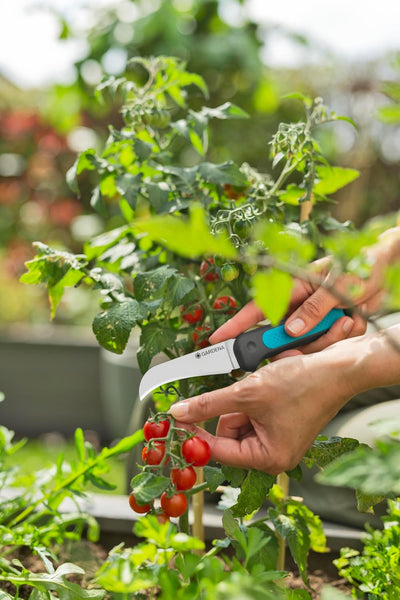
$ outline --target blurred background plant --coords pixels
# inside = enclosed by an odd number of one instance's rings
[[[399,208],[400,114],[400,55],[394,52],[377,56],[370,60],[346,61],[332,54],[326,47],[299,31],[267,21],[268,8],[262,7],[263,18],[256,17],[250,0],[112,0],[91,4],[84,19],[73,19],[68,12],[51,8],[43,2],[36,5],[39,11],[50,13],[58,21],[60,44],[80,43],[80,56],[75,60],[73,75],[68,82],[46,84],[28,93],[0,76],[0,325],[15,322],[42,322],[48,320],[47,302],[39,290],[17,283],[25,261],[33,255],[31,242],[38,239],[52,245],[78,252],[83,241],[107,228],[115,227],[118,223],[103,220],[91,210],[88,193],[78,200],[66,184],[65,175],[80,150],[101,147],[109,126],[121,126],[118,98],[111,104],[101,104],[94,91],[105,75],[136,77],[137,73],[127,70],[127,60],[133,56],[174,55],[187,61],[188,70],[202,75],[210,91],[209,106],[218,106],[229,99],[252,116],[231,128],[229,121],[216,120],[213,125],[213,144],[207,155],[209,161],[231,159],[239,164],[246,162],[265,172],[269,151],[268,141],[281,121],[296,121],[300,116],[298,102],[281,100],[286,93],[296,91],[313,97],[321,96],[332,109],[353,119],[359,128],[356,133],[347,125],[321,128],[318,139],[330,161],[361,170],[361,177],[349,188],[337,193],[333,215],[342,220],[350,219],[359,225],[369,218]],[[92,298],[81,288],[69,292],[57,314],[57,322],[79,324],[88,321],[88,314],[95,310]],[[303,66],[276,67],[272,58],[283,39],[305,58]],[[182,166],[191,165],[194,157],[177,145],[175,151]]]

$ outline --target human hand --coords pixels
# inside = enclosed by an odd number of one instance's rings
[[[331,276],[330,268],[331,262],[330,257],[313,262],[311,266],[314,280],[316,276],[322,281],[320,285],[299,279],[295,279],[294,285],[288,309],[286,314],[285,329],[288,334],[295,337],[306,333],[316,326],[331,309],[337,307],[346,308],[329,289]],[[334,285],[338,293],[349,298],[349,305],[362,307],[362,315],[372,313],[378,308],[382,298],[383,260],[377,257],[369,279],[364,281],[351,275],[343,275],[337,278]],[[318,351],[334,343],[349,337],[356,337],[366,332],[366,322],[362,316],[356,312],[349,316],[345,316],[335,322],[328,332],[313,342],[302,347],[302,353],[310,353]],[[210,336],[210,342],[214,344],[239,335],[265,318],[261,310],[252,300]],[[350,297],[349,290],[356,287],[358,291],[357,296]]]
[[[344,345],[357,340],[345,340],[317,354],[304,355],[296,351],[289,351],[278,361],[269,364],[230,386],[212,391],[172,405],[170,411],[182,427],[190,428],[209,443],[213,459],[223,464],[266,471],[275,474],[296,466],[323,428],[353,394],[356,379],[352,365],[357,361],[355,348],[345,349]],[[216,416],[220,416],[215,436],[200,428],[195,427],[195,423],[205,421]]]
[[[306,333],[319,323],[333,307],[359,307],[362,316],[355,311],[351,318],[347,316],[340,319],[332,326],[328,332],[310,344],[302,346],[302,353],[308,353],[318,351],[338,341],[365,333],[366,327],[365,315],[372,314],[380,307],[384,294],[383,285],[385,268],[400,257],[400,227],[396,226],[381,234],[377,243],[364,251],[372,265],[370,277],[365,280],[346,274],[339,276],[333,283],[332,278],[330,256],[316,261],[310,265],[312,274],[320,277],[320,285],[296,278],[286,316],[285,329],[288,334],[295,337]],[[237,336],[266,317],[254,302],[250,302],[232,318],[225,323],[209,337],[210,342],[214,344]],[[328,290],[332,284],[340,295],[349,298],[349,306],[345,306]],[[350,291],[354,288],[358,289],[356,295]]]

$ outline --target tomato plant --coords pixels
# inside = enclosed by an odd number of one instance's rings
[[[301,103],[305,119],[281,124],[269,143],[271,160],[269,172],[262,172],[247,164],[237,165],[229,160],[212,163],[207,160],[211,121],[248,118],[244,111],[228,102],[218,107],[200,106],[199,94],[207,94],[205,83],[178,59],[163,57],[137,58],[131,65],[140,71],[141,77],[110,79],[99,85],[99,94],[123,99],[121,127],[111,128],[104,149],[82,151],[68,174],[69,185],[77,193],[89,194],[90,205],[102,216],[106,225],[104,233],[88,241],[80,255],[36,243],[36,255],[22,281],[47,284],[53,317],[66,286],[90,286],[100,294],[100,309],[93,321],[93,331],[100,344],[112,353],[123,354],[132,330],[140,330],[140,346],[136,356],[142,372],[146,372],[155,356],[164,353],[170,360],[209,344],[208,336],[233,310],[240,309],[252,296],[271,322],[279,322],[288,308],[293,277],[303,277],[311,260],[329,251],[336,259],[337,272],[364,273],[368,266],[359,255],[360,244],[367,238],[373,243],[380,225],[374,224],[371,230],[345,237],[352,224],[337,222],[326,210],[330,196],[359,176],[355,170],[329,165],[314,134],[318,126],[336,121],[340,118],[320,100],[298,95],[295,100]],[[182,432],[171,423],[167,432],[146,433],[142,470],[131,479],[132,493],[138,505],[150,505],[150,514],[137,529],[150,539],[161,540],[145,528],[172,531],[170,522],[161,524],[156,520],[179,514],[183,524],[188,497],[207,488],[213,493],[226,480],[241,491],[224,518],[229,543],[234,540],[242,575],[260,577],[255,583],[265,592],[265,580],[251,548],[265,548],[267,536],[275,558],[275,535],[264,519],[261,527],[246,528],[236,521],[260,509],[267,495],[273,506],[267,516],[282,537],[286,537],[304,580],[307,549],[324,547],[320,523],[302,504],[278,491],[273,476],[262,472],[209,466],[210,449],[202,439]],[[187,398],[201,390],[220,387],[233,381],[228,375],[179,382],[179,396]],[[204,466],[205,482],[180,491],[170,471],[184,470],[193,466]],[[190,166],[180,164],[168,150],[177,145],[193,159]],[[168,408],[171,398],[167,389],[161,388],[154,393],[155,400]],[[139,565],[151,588],[158,584],[147,564]],[[119,549],[109,563],[110,572],[119,556],[128,570],[128,554]],[[162,549],[180,546],[172,534],[159,544]],[[302,207],[308,203],[313,208],[308,222],[301,218]],[[90,184],[81,182],[87,171],[92,176]],[[210,573],[220,573],[213,563],[207,563]],[[183,580],[175,575],[175,590]],[[228,298],[226,306],[220,306],[221,298]],[[193,573],[194,562],[185,566]],[[322,453],[320,442],[315,453]],[[269,560],[267,551],[262,559]]]

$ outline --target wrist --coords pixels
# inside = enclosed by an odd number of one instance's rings
[[[344,395],[350,398],[359,393],[373,388],[393,385],[400,382],[400,324],[396,326],[366,335],[348,339],[337,343],[326,350],[329,355],[330,361],[334,363],[336,375],[340,380],[340,386]]]

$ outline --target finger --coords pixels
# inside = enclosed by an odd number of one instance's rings
[[[336,321],[326,333],[314,341],[301,347],[301,349],[304,354],[308,354],[318,352],[331,345],[339,341],[352,337],[352,331],[355,324],[354,319],[348,316],[344,316]]]
[[[285,323],[285,329],[289,335],[294,336],[302,335],[307,332],[319,323],[326,314],[333,308],[338,305],[337,299],[325,289],[320,287],[295,310],[290,316]]]
[[[237,439],[242,437],[248,433],[249,431],[253,431],[253,428],[247,415],[240,413],[235,413],[228,415],[222,415],[219,420],[216,432],[217,436]]]
[[[243,406],[243,400],[240,393],[243,380],[239,380],[230,386],[204,393],[199,395],[176,403],[172,405],[169,410],[174,418],[185,423],[198,423],[220,415],[238,412],[243,412],[239,409]]]
[[[229,320],[227,321],[220,327],[209,337],[209,341],[213,344],[232,338],[236,337],[240,334],[259,322],[265,318],[262,312],[255,303],[253,300],[247,304]]]

